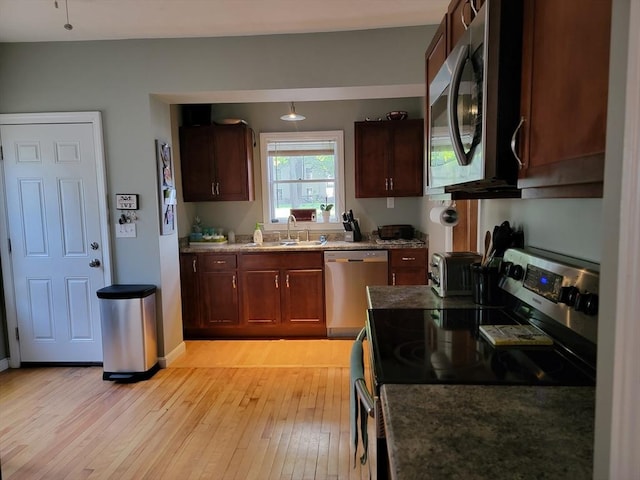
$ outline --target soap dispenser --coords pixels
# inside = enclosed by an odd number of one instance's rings
[[[253,242],[259,245],[263,244],[263,237],[262,232],[260,228],[260,224],[256,223],[255,229],[253,235]]]

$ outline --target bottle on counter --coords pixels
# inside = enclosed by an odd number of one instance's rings
[[[262,232],[260,228],[260,224],[256,223],[255,229],[253,235],[253,242],[259,245],[263,244],[263,237]]]

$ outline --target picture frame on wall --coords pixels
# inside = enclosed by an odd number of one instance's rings
[[[169,235],[175,233],[175,222],[176,194],[174,172],[170,145],[159,140],[155,140],[158,167],[159,187],[160,223],[160,235]]]

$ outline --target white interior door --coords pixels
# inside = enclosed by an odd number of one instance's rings
[[[101,212],[100,192],[105,190],[100,184],[96,164],[96,131],[92,123],[61,123],[57,124],[34,124],[0,125],[0,138],[3,148],[6,216],[11,249],[10,257],[16,321],[19,330],[19,349],[21,362],[102,362],[102,348],[99,306],[96,291],[104,286],[110,278],[108,271],[108,239],[104,234],[106,217]]]

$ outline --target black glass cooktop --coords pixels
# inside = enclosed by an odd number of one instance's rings
[[[479,325],[503,325],[516,324],[516,320],[501,309],[456,309],[434,310],[410,309],[376,309],[369,311],[367,334],[372,354],[373,373],[376,386],[387,383],[511,384],[516,385],[595,385],[595,375],[577,366],[556,346],[494,347],[479,332]]]

